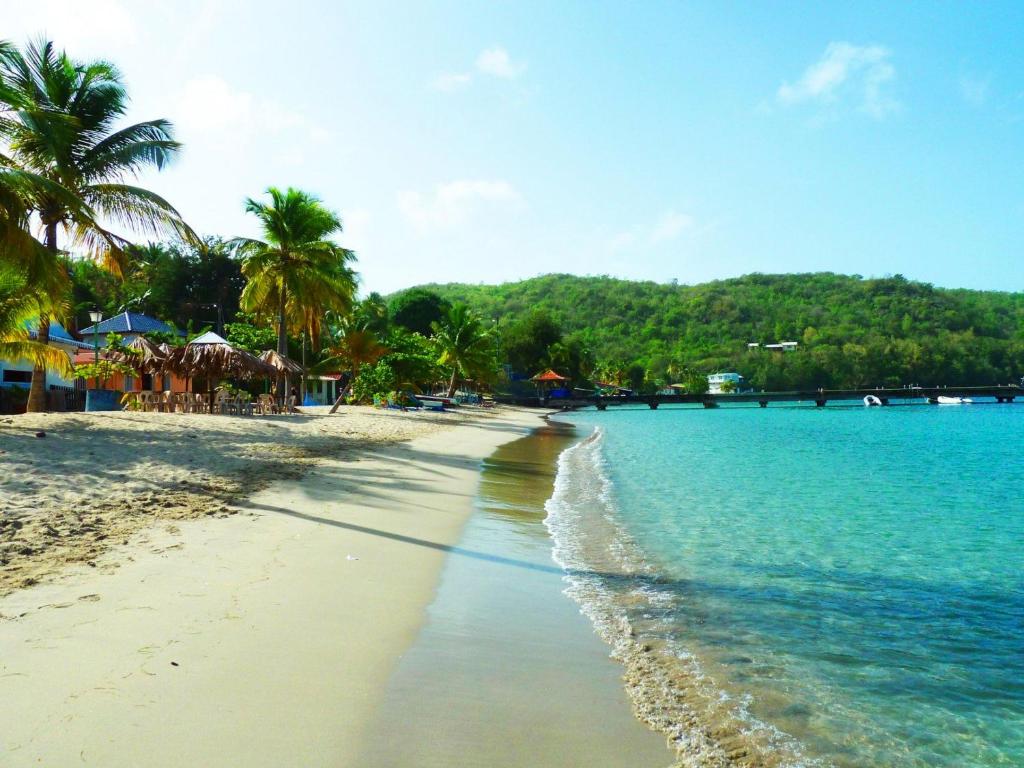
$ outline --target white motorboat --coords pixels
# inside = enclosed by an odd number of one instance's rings
[[[936,401],[939,405],[946,404],[969,404],[974,403],[972,399],[959,396],[937,396]]]
[[[882,406],[883,404],[881,400],[877,396],[868,394],[863,399],[864,405],[869,407],[876,406]]]

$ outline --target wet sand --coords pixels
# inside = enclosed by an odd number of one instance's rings
[[[666,766],[674,761],[663,737],[649,730],[635,718],[621,679],[623,670],[564,591],[563,572],[551,559],[551,542],[543,523],[545,502],[551,495],[557,454],[576,438],[570,427],[547,427],[535,435],[503,446],[485,463],[477,510],[447,562],[426,625],[390,680],[384,703],[369,732],[357,764],[390,768],[403,766],[489,768],[531,768],[535,766],[589,766],[593,768],[636,768]]]

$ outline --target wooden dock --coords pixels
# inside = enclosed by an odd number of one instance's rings
[[[772,403],[812,403],[818,407],[824,407],[828,402],[843,401],[862,401],[868,395],[877,397],[883,406],[899,400],[920,400],[935,401],[938,397],[991,398],[998,403],[1013,403],[1017,397],[1024,399],[1024,388],[1017,385],[997,385],[993,386],[889,388],[871,388],[847,390],[808,390],[781,392],[751,392],[711,394],[672,394],[578,395],[568,398],[527,398],[505,399],[499,396],[494,398],[499,402],[567,410],[595,407],[599,410],[626,405],[644,405],[656,410],[660,405],[679,404],[701,405],[706,408],[715,408],[726,405],[756,403],[763,408]]]

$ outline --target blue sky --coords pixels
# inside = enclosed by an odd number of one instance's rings
[[[900,274],[946,286],[1021,290],[1024,279],[1020,250],[1024,226],[1024,59],[1018,54],[1024,3],[515,3],[149,2],[8,0],[0,8],[0,35],[19,42],[44,31],[75,56],[109,58],[123,70],[133,98],[132,119],[170,118],[186,147],[176,166],[144,181],[170,199],[200,232],[228,236],[257,234],[241,206],[268,185],[297,186],[317,193],[345,219],[343,243],[357,251],[364,289],[385,292],[427,281],[497,282],[556,271],[693,283],[752,272],[831,271],[869,275]]]

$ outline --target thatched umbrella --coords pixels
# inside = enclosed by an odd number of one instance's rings
[[[274,367],[277,372],[284,377],[284,389],[288,388],[290,381],[290,377],[293,375],[301,376],[305,375],[305,368],[298,362],[273,350],[268,350],[259,355],[260,359],[265,362]],[[278,393],[283,397],[285,391]]]
[[[125,356],[125,362],[137,369],[141,373],[153,373],[161,370],[168,355],[157,345],[143,336],[137,336],[123,347],[134,353]]]
[[[275,368],[249,352],[236,348],[214,332],[208,332],[193,340],[183,347],[172,349],[163,366],[163,370],[191,378],[200,377],[207,379],[210,398],[210,407],[212,411],[213,380],[217,378],[250,378],[262,376],[274,376],[277,372]]]
[[[296,361],[288,357],[281,355],[275,351],[269,350],[259,354],[259,359],[272,366],[277,371],[286,375],[303,375],[305,371],[304,367]]]

